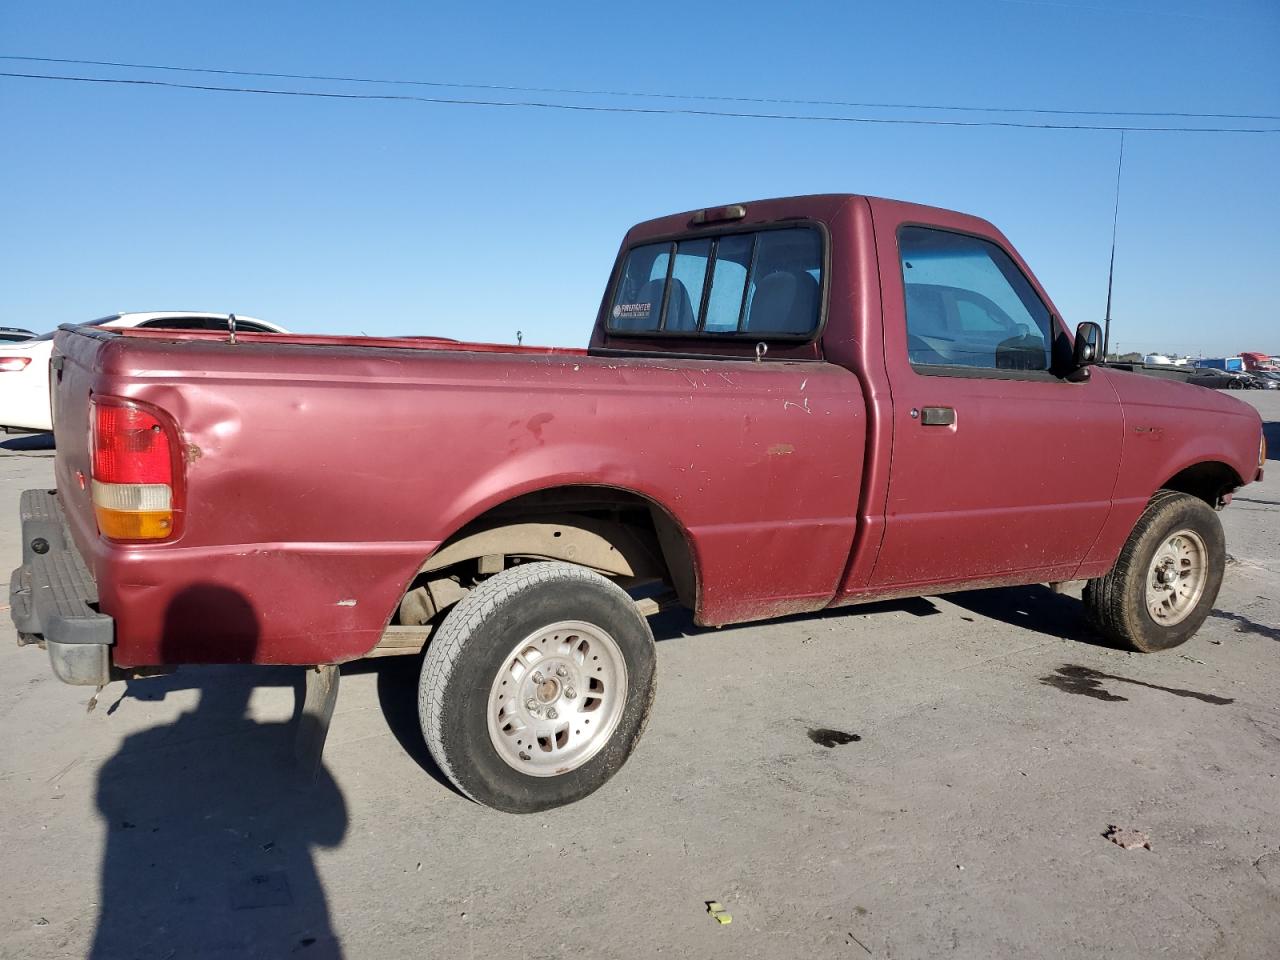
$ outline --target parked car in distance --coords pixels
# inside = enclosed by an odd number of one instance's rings
[[[1179,365],[1167,364],[1148,364],[1137,362],[1115,361],[1109,361],[1104,364],[1107,368],[1140,374],[1146,376],[1182,383],[1187,383],[1191,375],[1196,372],[1194,368]]]
[[[0,426],[10,430],[39,432],[52,430],[49,388],[49,361],[53,349],[54,331],[15,343],[0,345]],[[114,328],[155,328],[171,330],[210,330],[228,332],[229,315],[197,312],[132,312],[105,316],[87,322],[84,326]],[[285,333],[283,328],[259,319],[236,315],[237,331]]]
[[[1220,368],[1178,366],[1171,364],[1150,364],[1119,361],[1109,361],[1106,365],[1110,369],[1122,370],[1156,378],[1169,380],[1217,389],[1273,389],[1271,380],[1260,371],[1245,372],[1227,371]]]
[[[1246,374],[1209,367],[1193,369],[1187,379],[1188,384],[1216,389],[1229,389],[1233,390],[1252,389],[1254,385]]]
[[[1268,390],[1280,389],[1280,376],[1266,371],[1260,371],[1256,370],[1247,372],[1245,375],[1249,380],[1252,388]]]
[[[985,219],[856,194],[755,201],[677,214],[635,225],[623,239],[586,350],[382,338],[282,335],[224,338],[143,329],[71,328],[57,332],[54,382],[56,488],[22,494],[23,564],[11,578],[11,614],[22,643],[42,643],[57,677],[94,685],[183,663],[307,664],[302,729],[322,729],[333,709],[341,663],[370,656],[422,656],[416,702],[423,737],[440,770],[469,798],[506,811],[531,813],[584,798],[619,770],[640,737],[653,701],[657,652],[647,616],[679,603],[703,626],[762,620],[891,598],[1012,585],[1085,581],[1082,605],[1102,638],[1148,653],[1188,641],[1213,609],[1228,555],[1217,510],[1262,474],[1266,451],[1259,411],[1233,397],[1096,365],[1102,337],[1096,322],[1070,329],[1010,242]],[[733,677],[700,679],[734,710],[755,709],[732,694]],[[850,682],[849,710],[874,686]]]
[[[23,341],[34,338],[37,335],[32,331],[21,328],[7,327],[0,327],[0,343]]]

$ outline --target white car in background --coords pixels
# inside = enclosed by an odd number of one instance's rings
[[[29,340],[0,344],[0,427],[40,432],[52,430],[49,394],[49,362],[52,354],[54,331]],[[103,326],[113,328],[156,328],[182,330],[210,330],[228,332],[229,326],[228,315],[197,312],[135,312],[115,314],[89,321],[83,326]],[[258,332],[287,333],[283,328],[258,319],[236,315],[237,332]]]

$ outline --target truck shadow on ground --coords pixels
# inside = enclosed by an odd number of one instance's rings
[[[686,637],[694,637],[714,633],[723,629],[772,624],[799,623],[845,617],[905,613],[919,617],[939,615],[943,612],[927,598],[905,598],[830,609],[743,624],[734,624],[722,628],[703,626],[694,623],[691,612],[683,608],[675,608],[663,611],[649,619],[650,627],[656,641],[660,642]]]
[[[1073,596],[1054,592],[1044,584],[947,594],[944,599],[960,608],[982,617],[1059,639],[1111,649],[1118,648],[1093,630],[1087,621],[1081,600]]]
[[[1043,584],[946,594],[942,600],[978,617],[1011,625],[1063,640],[1110,648],[1115,647],[1091,629],[1086,619],[1081,601],[1069,595],[1055,593]],[[797,615],[767,622],[778,623],[906,613],[919,617],[944,615],[945,611],[929,598],[919,597],[862,604]],[[714,632],[717,628],[697,626],[686,609],[672,609],[651,618],[650,625],[656,639],[660,641]],[[961,616],[970,622],[975,618]]]
[[[1115,648],[1089,627],[1079,598],[1057,593],[1042,584],[947,594],[944,601],[974,616],[960,616],[971,623],[978,617],[1004,623],[1069,642]],[[417,708],[418,688],[422,655],[389,657],[352,662],[343,666],[343,675],[376,674],[378,702],[390,730],[405,753],[438,783],[458,796],[463,796],[434,762],[423,738]],[[920,618],[942,615],[946,612],[929,598],[904,598],[802,614],[764,622],[778,624],[906,613]],[[719,628],[696,625],[689,610],[674,607],[648,619],[656,642],[714,634]],[[1100,681],[1108,679],[1148,686],[1152,685],[1103,674],[1088,676],[1071,672],[1043,681],[1069,692],[1082,693],[1106,700],[1121,701],[1127,699],[1102,690]],[[1240,630],[1280,639],[1280,632],[1215,610],[1212,616],[1240,620]],[[1159,687],[1152,688],[1215,702],[1211,696]]]
[[[372,672],[376,674],[377,695],[380,708],[390,730],[405,753],[434,780],[458,796],[465,797],[443,773],[430,754],[423,735],[418,712],[418,690],[423,656],[402,655],[351,662],[344,665],[342,671],[345,676]]]
[[[301,777],[293,761],[294,736],[301,704],[302,671],[297,668],[202,667],[129,684],[131,697],[155,701],[180,691],[199,690],[198,703],[173,721],[130,734],[98,773],[96,799],[106,836],[102,861],[99,917],[89,957],[99,960],[147,957],[280,957],[294,954],[329,960],[342,955],[313,858],[314,848],[339,846],[347,831],[348,815],[344,799],[329,771],[321,766],[314,783]],[[184,624],[216,607],[220,626],[233,622],[220,653],[238,662],[250,661],[256,641],[256,617],[240,595],[215,587],[201,587],[174,601],[175,621]],[[274,684],[295,687],[295,718],[282,722],[258,722],[248,715],[249,699],[255,687]]]

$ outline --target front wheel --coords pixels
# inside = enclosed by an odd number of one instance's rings
[[[1156,652],[1178,646],[1195,634],[1210,613],[1222,583],[1226,556],[1224,535],[1217,515],[1204,501],[1184,493],[1162,490],[1153,497],[1126,542],[1114,567],[1104,576],[1087,582],[1083,598],[1090,620],[1108,639],[1141,652]]]
[[[529,813],[577,801],[599,788],[623,765],[642,733],[654,695],[656,659],[652,634],[630,597],[614,583],[589,570],[566,563],[542,562],[506,569],[477,586],[450,611],[426,651],[419,683],[419,719],[431,754],[447,777],[472,800],[508,812]]]

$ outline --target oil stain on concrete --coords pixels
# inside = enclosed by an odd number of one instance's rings
[[[816,744],[828,748],[860,741],[862,739],[860,735],[843,731],[827,728],[809,728],[807,734],[810,740]]]

